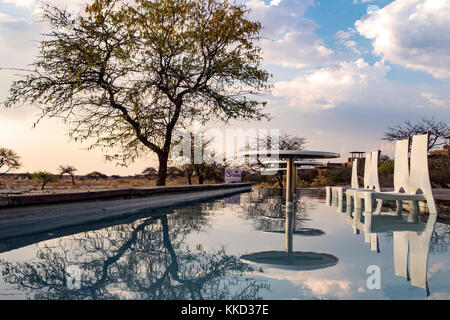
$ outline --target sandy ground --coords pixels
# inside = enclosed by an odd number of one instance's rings
[[[127,177],[100,179],[96,180],[92,179],[78,178],[75,179],[75,186],[73,185],[70,177],[64,177],[55,182],[52,182],[45,186],[44,190],[41,190],[41,183],[35,179],[19,179],[11,177],[3,177],[0,186],[0,196],[25,195],[56,194],[66,193],[87,192],[111,190],[115,190],[125,188],[147,188],[156,186],[155,180],[150,180],[143,178]],[[187,178],[178,178],[176,179],[167,181],[167,186],[180,185],[187,185]],[[207,181],[206,183],[216,183]],[[195,179],[192,183],[196,184]]]

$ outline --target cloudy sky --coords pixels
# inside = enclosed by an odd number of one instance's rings
[[[414,121],[424,116],[450,122],[450,0],[250,0],[244,1],[251,10],[251,17],[262,22],[263,30],[264,67],[272,74],[273,89],[268,99],[268,110],[272,117],[272,121],[259,123],[233,122],[227,126],[211,123],[209,127],[228,128],[269,128],[308,138],[308,149],[339,152],[345,159],[352,150],[370,151],[380,149],[387,154],[392,154],[393,145],[380,140],[386,127],[407,120]],[[21,171],[49,170],[54,172],[60,164],[74,164],[82,174],[98,169],[110,174],[133,174],[152,164],[153,155],[125,168],[118,168],[112,163],[105,163],[101,150],[87,151],[86,145],[70,142],[62,124],[52,120],[45,120],[32,130],[38,111],[30,105],[19,109],[0,109],[0,146],[15,149],[22,157],[24,165]],[[35,18],[40,4],[35,0],[0,0],[0,67],[23,68],[32,62],[36,52],[36,42],[44,28]],[[14,72],[2,70],[0,74],[0,102],[6,98],[11,81],[15,78]],[[53,2],[72,11],[77,11],[84,0],[61,0]]]

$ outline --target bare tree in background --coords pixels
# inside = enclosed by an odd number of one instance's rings
[[[12,150],[10,149],[4,148],[0,148],[0,184],[2,183],[1,178],[1,176],[7,173],[12,170],[18,169],[21,167],[20,156]]]
[[[416,122],[405,121],[404,123],[395,125],[387,128],[382,139],[388,141],[405,140],[403,139],[412,138],[412,136],[417,135],[425,134],[428,132],[430,133],[428,147],[428,151],[444,146],[446,143],[445,138],[450,135],[450,129],[447,123],[437,120],[434,117],[430,119],[426,118],[422,118]]]
[[[223,165],[220,165],[216,160],[218,157],[217,151],[213,147],[215,141],[213,136],[209,136],[205,130],[196,131],[191,129],[185,129],[183,137],[179,140],[175,141],[176,147],[173,151],[182,150],[183,154],[176,155],[170,160],[175,165],[179,165],[187,176],[189,185],[192,185],[192,177],[194,173],[197,175],[199,184],[204,184],[205,181],[210,173],[213,173],[217,170],[223,169]],[[223,161],[227,159],[219,159]]]
[[[287,134],[288,133],[281,133],[278,142],[280,150],[302,150],[308,142],[306,138]],[[260,146],[264,146],[268,149],[271,149],[272,144],[274,143],[271,136],[265,136],[263,137],[259,137],[254,140],[249,147],[250,150],[257,150]],[[261,159],[257,158],[257,162],[254,164],[249,164],[248,170],[251,171],[260,170],[264,168],[268,168],[270,166],[261,161]],[[283,188],[283,171],[278,171],[275,176],[276,176],[280,188]]]

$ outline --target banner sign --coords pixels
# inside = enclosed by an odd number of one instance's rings
[[[229,169],[229,168],[225,170],[225,182],[241,182],[241,169]]]

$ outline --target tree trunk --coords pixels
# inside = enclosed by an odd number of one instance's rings
[[[188,180],[188,184],[191,185],[192,185],[192,173],[188,172],[187,171]]]
[[[204,176],[202,174],[198,174],[199,185],[200,184],[201,186],[204,182]]]
[[[167,151],[167,153],[163,152],[165,153],[160,153],[158,154],[159,164],[158,177],[156,182],[156,186],[164,186],[166,185],[167,173],[168,153]]]
[[[72,175],[71,174],[72,184],[75,186],[74,176]]]
[[[283,186],[283,176],[282,172],[278,172],[276,175],[278,182],[279,185],[281,189],[285,188]]]

